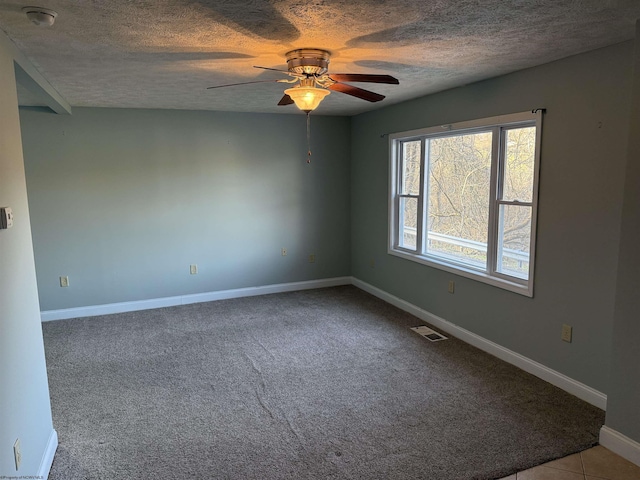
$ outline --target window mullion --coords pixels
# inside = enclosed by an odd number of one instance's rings
[[[403,164],[404,160],[403,156],[402,141],[396,151],[396,163],[395,176],[396,174],[395,190],[396,194],[394,200],[395,223],[394,234],[394,247],[397,248],[401,246],[400,237],[402,229],[401,227],[403,220],[400,207],[402,194],[403,170]]]
[[[428,173],[427,163],[428,153],[426,149],[427,143],[427,139],[421,138],[420,179],[418,205],[417,233],[416,246],[417,249],[420,254],[425,254],[425,243],[427,236],[426,228],[428,224],[425,220],[425,216],[427,209],[425,206],[425,199],[428,198],[428,193],[426,189],[428,185],[427,182],[426,177]]]
[[[498,268],[497,264],[498,256],[498,240],[499,203],[502,193],[502,183],[501,179],[503,170],[502,161],[504,146],[503,130],[496,126],[492,131],[491,178],[488,226],[487,245],[487,270],[490,275],[494,274]]]

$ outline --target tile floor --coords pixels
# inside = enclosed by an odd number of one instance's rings
[[[500,480],[624,480],[640,480],[640,467],[632,463],[601,446],[596,446],[583,452],[565,457],[512,475]]]

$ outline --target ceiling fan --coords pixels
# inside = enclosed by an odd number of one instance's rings
[[[398,80],[390,75],[370,74],[328,74],[328,68],[331,54],[327,50],[306,48],[293,50],[286,54],[288,70],[256,66],[253,67],[282,73],[292,78],[288,79],[252,81],[208,87],[210,89],[257,83],[269,83],[274,82],[281,83],[298,84],[284,91],[284,95],[278,103],[279,106],[294,104],[301,110],[308,113],[315,109],[326,96],[333,90],[371,102],[377,102],[383,100],[385,96],[343,82],[357,82],[391,84],[399,84]]]

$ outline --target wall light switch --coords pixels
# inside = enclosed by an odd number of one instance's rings
[[[197,274],[198,272],[198,268],[196,264],[191,264],[190,267],[190,274],[193,275]]]
[[[13,227],[13,213],[11,207],[2,207],[0,210],[0,229],[7,229]]]
[[[69,285],[69,280],[68,276],[61,276],[60,279],[60,286],[63,287],[68,287]]]
[[[448,284],[448,293],[452,293],[451,294],[455,293],[455,281],[451,280],[450,280]]]

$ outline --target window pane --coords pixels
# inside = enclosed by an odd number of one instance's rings
[[[497,271],[504,274],[528,280],[530,249],[531,227],[531,207],[527,206],[513,205],[500,205],[500,219],[498,237],[498,258]]]
[[[504,182],[502,199],[510,201],[517,200],[524,202],[531,202],[533,189],[534,177],[536,127],[525,127],[527,128],[510,129],[506,131],[505,142],[505,154],[506,160],[504,168]]]
[[[406,248],[414,250],[416,249],[417,235],[417,222],[418,200],[417,198],[410,198],[402,197],[400,200],[400,212],[399,235],[399,242],[400,246]]]
[[[418,195],[420,186],[420,172],[421,150],[421,141],[411,141],[402,144],[402,194],[413,195]]]
[[[426,248],[428,254],[482,268],[486,268],[491,166],[492,132],[462,135],[431,140],[427,142],[429,174],[428,225]]]

